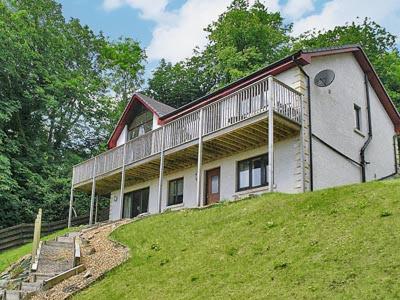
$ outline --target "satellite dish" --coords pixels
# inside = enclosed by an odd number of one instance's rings
[[[334,80],[335,78],[335,74],[332,70],[328,69],[320,71],[315,77],[314,80],[315,85],[316,85],[319,87],[326,87],[330,85]]]

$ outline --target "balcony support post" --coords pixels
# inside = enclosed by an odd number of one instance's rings
[[[120,219],[122,219],[123,215],[123,201],[125,186],[125,168],[126,162],[125,164],[126,154],[126,143],[124,143],[123,148],[122,166],[121,170],[121,174],[120,191],[119,197],[120,203]]]
[[[162,128],[161,144],[160,155],[160,167],[159,174],[158,193],[158,212],[161,213],[162,205],[162,186],[163,182],[164,164],[164,151],[165,131],[165,124]]]
[[[72,175],[71,183],[70,198],[69,208],[68,223],[68,228],[70,228],[72,224],[72,211],[73,207],[74,193],[74,170],[73,168]]]
[[[92,177],[92,184],[91,197],[90,210],[89,221],[89,225],[92,225],[93,223],[94,204],[95,197],[96,191],[96,171],[97,157],[95,157],[94,160],[93,172]]]
[[[268,77],[268,89],[267,93],[268,109],[268,173],[269,189],[270,193],[274,191],[274,123],[273,119],[274,115],[274,82],[273,77]]]
[[[199,139],[198,144],[198,153],[197,174],[197,181],[196,198],[198,207],[202,206],[203,202],[201,200],[202,179],[202,166],[203,146],[203,113],[204,109],[201,109],[199,114],[199,118],[198,139]]]

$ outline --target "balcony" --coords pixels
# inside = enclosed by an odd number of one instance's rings
[[[268,141],[268,130],[269,106],[273,106],[273,136],[275,142],[299,134],[302,118],[302,94],[273,77],[267,77],[249,85],[210,104],[204,106],[128,142],[81,163],[73,167],[73,188],[88,192],[92,189],[93,178],[96,182],[96,192],[105,194],[120,188],[122,169],[125,173],[125,185],[148,180],[159,176],[160,172],[161,158],[165,159],[163,166],[164,174],[195,165],[198,161],[198,146],[201,141],[203,150],[202,157],[203,162],[208,162],[241,151],[262,145],[266,145]]]

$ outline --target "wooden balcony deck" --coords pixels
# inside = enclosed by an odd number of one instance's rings
[[[274,78],[270,80],[265,78],[234,93],[179,118],[159,128],[75,166],[73,170],[73,189],[91,192],[94,175],[96,180],[96,193],[105,194],[120,188],[123,165],[125,173],[125,186],[159,177],[160,171],[161,152],[164,156],[164,174],[195,166],[198,162],[198,151],[199,137],[202,137],[202,162],[206,163],[235,153],[267,144],[268,139],[269,97],[273,98],[273,135],[276,142],[299,134],[301,127],[302,105],[302,94]]]

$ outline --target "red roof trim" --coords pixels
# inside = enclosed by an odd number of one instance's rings
[[[109,140],[108,141],[108,149],[112,149],[112,148],[116,147],[117,141],[124,128],[127,121],[130,113],[133,108],[135,102],[139,102],[145,106],[151,112],[159,117],[159,114],[142,99],[139,95],[135,94],[134,94],[131,99],[130,101],[125,108],[123,113],[116,126]]]

